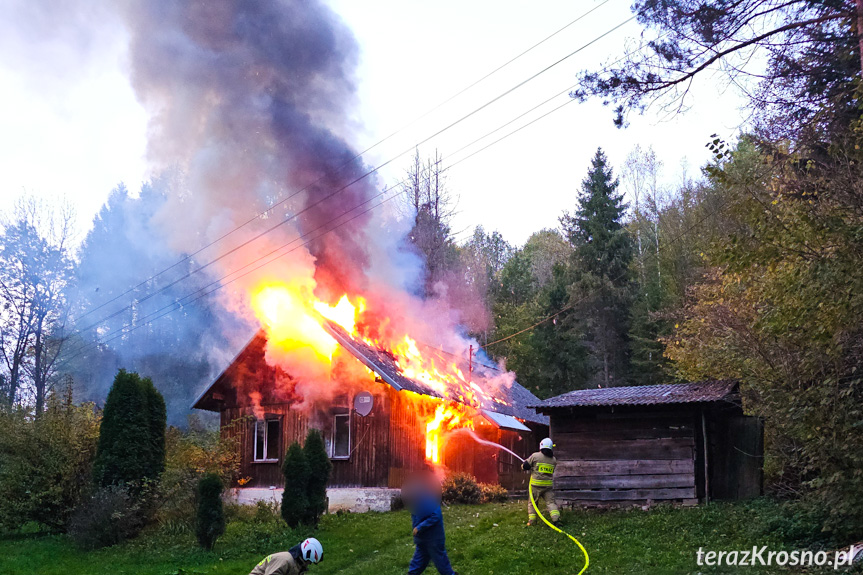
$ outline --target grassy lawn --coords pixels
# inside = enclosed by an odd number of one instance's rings
[[[696,566],[695,553],[700,546],[712,550],[748,549],[755,545],[768,545],[770,549],[789,548],[773,535],[763,535],[758,516],[770,503],[758,502],[747,504],[715,504],[693,508],[655,508],[649,511],[632,510],[564,512],[563,528],[580,539],[592,557],[588,573],[621,574],[774,573],[781,571],[761,568],[714,569]],[[198,574],[247,574],[264,555],[290,547],[311,532],[290,530],[275,521],[234,520],[212,554],[197,549],[193,536],[180,529],[147,532],[132,542],[94,552],[79,551],[65,536],[16,535],[0,538],[0,574],[9,575],[133,574],[138,575]],[[582,554],[570,540],[544,526],[525,528],[523,503],[509,503],[479,506],[453,506],[444,509],[449,551],[454,567],[463,575],[495,574],[548,575],[577,573],[583,562]],[[404,574],[413,551],[409,513],[403,511],[387,513],[327,515],[315,535],[325,547],[325,561],[309,570],[312,575],[339,574],[387,575]],[[432,566],[426,573],[437,573]]]

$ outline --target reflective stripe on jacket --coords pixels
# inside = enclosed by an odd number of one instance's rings
[[[535,452],[526,460],[530,467],[531,471],[530,484],[539,487],[551,487],[553,484],[553,474],[557,463],[556,458],[547,456],[540,452]]]

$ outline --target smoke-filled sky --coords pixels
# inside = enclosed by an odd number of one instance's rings
[[[145,16],[104,10],[88,2],[33,3],[26,0],[0,0],[0,209],[7,209],[14,197],[25,190],[44,196],[65,195],[77,208],[82,232],[119,180],[135,191],[155,167],[153,151],[147,156],[148,120],[159,94],[150,93],[150,106],[140,100],[147,89],[134,89],[129,46],[134,37],[122,20]],[[591,8],[600,2],[455,1],[418,2],[329,0],[329,4],[356,42],[356,66],[346,71],[357,92],[339,104],[339,117],[322,118],[337,136],[362,151]],[[554,226],[561,211],[572,207],[578,185],[597,146],[605,148],[613,164],[618,167],[634,144],[653,145],[666,167],[668,182],[679,177],[681,161],[688,161],[690,175],[708,158],[704,146],[712,132],[733,138],[744,116],[738,108],[743,101],[716,78],[706,77],[695,87],[687,114],[669,118],[659,110],[632,117],[628,130],[613,128],[610,111],[596,102],[571,104],[449,171],[449,185],[461,197],[454,230],[468,230],[478,224],[501,231],[510,242],[522,243],[533,230]],[[630,17],[627,0],[610,0],[581,21],[363,157],[366,166],[383,163]],[[457,160],[471,150],[455,155],[456,150],[575,83],[575,73],[584,68],[596,68],[622,52],[641,31],[633,21],[423,146],[420,153],[431,155],[437,147],[446,162]],[[408,160],[407,155],[383,169],[377,184],[395,184]],[[494,136],[491,140],[567,100],[562,97]],[[262,46],[280,44],[274,39],[261,38]],[[314,97],[335,97],[323,91]],[[157,72],[159,61],[149,63]]]

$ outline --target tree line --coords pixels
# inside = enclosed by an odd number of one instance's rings
[[[706,143],[714,155],[699,177],[658,194],[654,183],[658,163],[650,151],[636,151],[620,171],[632,203],[621,220],[618,183],[601,152],[595,156],[572,214],[562,214],[559,228],[536,233],[520,248],[508,247],[506,263],[498,268],[486,267],[489,288],[485,304],[492,314],[487,350],[507,363],[540,397],[593,385],[730,378],[740,381],[745,411],[765,420],[765,473],[771,494],[789,500],[795,530],[807,531],[810,540],[835,535],[849,537],[863,529],[863,433],[863,381],[859,370],[863,359],[863,242],[863,119],[860,112],[863,62],[863,4],[809,0],[724,2],[638,0],[632,8],[645,30],[642,47],[601,70],[584,70],[575,99],[600,98],[614,109],[613,121],[621,128],[650,105],[676,113],[693,104],[689,87],[707,72],[723,74],[749,98],[749,127],[732,143],[715,136]],[[482,253],[482,240],[462,249]],[[755,60],[764,65],[755,71],[747,65]]]

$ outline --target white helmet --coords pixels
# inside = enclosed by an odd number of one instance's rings
[[[322,560],[323,549],[321,544],[316,538],[308,538],[300,545],[303,560],[307,562],[318,563]]]
[[[547,449],[551,450],[553,447],[553,443],[551,439],[549,438],[544,438],[540,443],[540,449]]]

